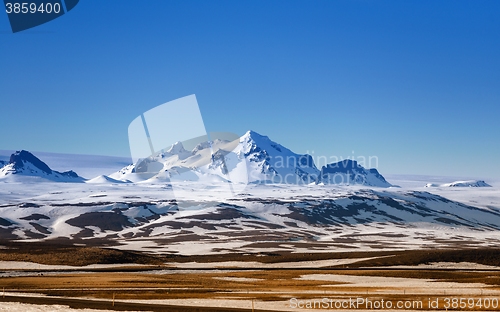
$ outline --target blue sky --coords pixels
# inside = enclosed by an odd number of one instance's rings
[[[157,105],[190,94],[196,94],[207,131],[227,131],[242,135],[249,128],[267,136],[298,153],[307,152],[330,157],[378,156],[378,169],[383,173],[399,173],[500,178],[500,17],[500,1],[243,1],[83,0],[69,13],[51,22],[23,32],[11,34],[6,14],[0,14],[0,100],[2,120],[0,124],[0,149],[26,149],[34,151],[130,156],[126,128],[134,118]]]

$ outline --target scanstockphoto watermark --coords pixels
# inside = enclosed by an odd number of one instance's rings
[[[373,168],[377,169],[379,164],[379,158],[375,155],[368,156],[360,155],[355,155],[355,151],[352,151],[352,155],[346,157],[339,155],[315,155],[314,151],[311,152],[307,151],[306,154],[300,155],[288,155],[286,156],[278,155],[272,158],[273,167],[278,168],[288,168],[296,166],[301,168],[312,167],[313,163],[318,168],[325,166],[332,168],[334,168],[355,169],[356,167]],[[271,158],[267,159],[271,161]]]
[[[288,303],[290,309],[327,310],[423,310],[455,310],[498,311],[499,307],[499,298],[493,297],[434,297],[430,297],[423,300],[413,300],[409,299],[405,300],[394,300],[379,298],[349,297],[351,298],[337,298],[303,299],[291,298]]]
[[[420,310],[430,305],[426,303],[424,306],[424,301],[420,300],[398,300],[372,299],[360,297],[355,298],[333,299],[334,298],[311,299],[303,299],[291,298],[289,301],[289,307],[292,309],[302,309],[335,310],[385,310],[389,309],[398,310]]]

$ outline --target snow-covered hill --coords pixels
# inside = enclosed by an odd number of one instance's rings
[[[0,188],[0,234],[3,239],[46,239],[65,238],[80,244],[97,244],[117,246],[121,248],[185,254],[223,252],[251,252],[279,250],[317,252],[333,250],[392,249],[435,247],[493,246],[500,244],[500,211],[498,207],[482,208],[450,200],[438,195],[420,191],[370,189],[348,186],[299,185],[293,184],[249,185],[247,193],[221,201],[211,200],[226,189],[209,184],[194,188],[192,183],[188,182],[175,186],[181,192],[172,193],[172,188],[161,184],[71,184],[41,183],[20,195],[15,193],[19,185],[7,184]],[[462,192],[474,192],[468,188]]]
[[[103,184],[107,184],[112,183],[110,184],[117,183],[130,183],[130,181],[128,181],[116,180],[105,175],[100,175],[92,179],[86,181],[86,183]]]
[[[491,187],[491,185],[487,184],[485,181],[481,180],[470,180],[466,181],[457,181],[450,183],[440,184],[430,183],[425,186],[427,187]]]
[[[10,180],[18,182],[27,181],[47,181],[70,182],[84,182],[83,178],[79,176],[73,171],[60,172],[53,170],[42,161],[28,151],[22,150],[23,151],[18,151],[11,155],[9,162],[3,165],[0,169],[0,179],[9,181]]]
[[[376,169],[366,169],[360,166],[356,161],[346,160],[323,167],[321,171],[315,165],[312,157],[307,154],[298,154],[264,136],[253,131],[249,131],[240,138],[232,141],[218,140],[200,143],[192,151],[187,151],[180,141],[176,143],[166,151],[132,165],[126,167],[109,176],[117,180],[128,180],[136,182],[145,181],[153,182],[164,181],[196,181],[200,182],[223,181],[239,184],[261,184],[269,183],[302,184],[318,183],[327,184],[361,185],[383,187],[391,186]]]

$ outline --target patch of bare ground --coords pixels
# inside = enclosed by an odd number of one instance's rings
[[[191,262],[208,263],[232,261],[254,261],[264,263],[297,262],[304,261],[310,261],[336,259],[350,259],[374,257],[386,256],[390,256],[398,252],[390,251],[368,252],[328,252],[294,253],[290,251],[274,251],[272,252],[238,253],[226,253],[206,255],[201,255],[181,256],[172,261],[179,262]],[[278,245],[283,244],[283,242],[272,245],[272,247],[283,248]]]
[[[211,263],[233,261],[270,263],[312,261],[320,260],[341,259],[374,258],[349,264],[345,266],[350,268],[371,267],[388,267],[401,265],[412,266],[437,262],[467,262],[500,267],[500,248],[458,249],[433,249],[394,251],[389,250],[349,252],[325,252],[295,253],[291,251],[254,252],[240,253],[235,252],[204,255],[193,255],[189,256],[175,255],[168,253],[152,255],[144,252],[113,249],[116,240],[103,238],[79,240],[59,239],[25,243],[24,242],[0,241],[0,260],[7,261],[28,261],[42,264],[82,266],[92,264],[114,264],[123,263],[152,264],[157,265],[170,262],[186,262]],[[265,245],[255,247],[270,248],[274,247],[283,249],[281,241],[273,243],[260,243]],[[304,248],[308,245],[303,243],[299,247]],[[317,243],[308,247],[319,247]]]
[[[436,281],[445,282],[470,283],[481,283],[494,286],[500,286],[500,271],[490,272],[462,271],[432,270],[413,270],[409,269],[401,270],[386,270],[382,269],[374,270],[354,270],[341,270],[329,271],[328,274],[352,275],[361,276],[393,277],[417,279],[431,279]]]
[[[358,262],[354,264],[350,265],[350,267],[383,267],[399,265],[412,265],[427,264],[437,262],[469,262],[494,266],[500,266],[500,248],[471,248],[467,249],[438,249],[416,250],[410,250],[399,252],[393,252],[394,257],[387,257],[367,260]]]
[[[113,297],[117,300],[141,300],[150,301],[143,305],[144,310],[154,300],[167,300],[155,302],[168,304],[168,300],[191,299],[207,300],[207,307],[212,299],[227,300],[260,301],[259,307],[265,307],[265,303],[279,302],[284,309],[288,306],[290,298],[309,300],[320,300],[325,297],[340,300],[359,297],[377,301],[407,301],[422,302],[424,311],[430,296],[440,299],[439,308],[444,309],[444,298],[450,298],[437,289],[430,290],[423,286],[414,286],[410,280],[407,288],[417,292],[411,293],[390,285],[383,286],[353,287],[349,284],[331,281],[309,280],[300,279],[300,277],[309,274],[351,274],[363,276],[370,275],[415,278],[431,278],[437,280],[469,283],[474,282],[483,283],[493,275],[498,279],[498,275],[486,272],[428,272],[382,271],[376,274],[365,270],[320,270],[226,271],[202,272],[193,271],[189,272],[183,271],[152,274],[122,272],[118,273],[103,272],[46,276],[0,278],[0,289],[4,287],[9,292],[26,292],[41,293],[53,298],[67,297],[78,298],[91,298],[108,299],[108,304]],[[476,299],[488,297],[478,295],[479,291],[475,291],[467,297]],[[45,298],[40,298],[39,303],[46,303]],[[500,288],[488,287],[489,291]],[[195,311],[187,308],[186,311]]]
[[[246,296],[251,297],[252,293],[257,292],[262,293],[261,297],[267,300],[278,300],[282,297],[279,293],[284,291],[288,292],[313,291],[318,289],[325,282],[310,280],[311,281],[297,280],[300,276],[307,273],[307,271],[274,271],[270,272],[256,271],[248,271],[244,272],[190,273],[152,274],[129,273],[125,272],[113,273],[106,272],[102,273],[68,274],[47,276],[15,277],[4,278],[0,279],[0,287],[13,291],[34,292],[41,293],[51,296],[80,297],[88,296],[98,298],[110,298],[111,293],[119,293],[121,299],[170,299],[193,298],[211,298],[223,296],[237,297]],[[244,279],[242,281],[234,281],[226,278]]]
[[[474,286],[468,298],[481,299],[482,290],[491,293],[500,291],[500,271],[490,270],[454,270],[419,268],[411,269],[390,268],[397,265],[413,266],[438,262],[464,262],[495,266],[500,266],[500,249],[435,249],[398,251],[298,253],[287,251],[244,253],[234,253],[186,256],[165,254],[159,255],[113,249],[111,242],[105,239],[97,240],[78,240],[88,246],[74,246],[75,240],[60,239],[33,243],[11,242],[0,242],[0,260],[23,261],[55,265],[75,265],[133,263],[159,265],[170,262],[205,263],[231,262],[292,263],[285,269],[253,269],[243,266],[243,270],[208,270],[168,269],[155,271],[137,270],[133,272],[122,269],[79,273],[49,274],[34,276],[0,277],[0,289],[5,288],[7,293],[16,292],[28,292],[45,294],[50,297],[30,299],[43,304],[50,300],[72,300],[83,308],[89,305],[66,297],[127,300],[211,299],[230,300],[257,300],[264,303],[279,302],[286,308],[291,297],[310,300],[325,297],[343,299],[346,295],[385,301],[422,301],[424,311],[430,295],[440,299],[438,308],[445,310],[444,291],[408,284],[407,292],[388,283],[372,285],[360,283],[356,285],[334,279],[328,280],[306,279],[301,277],[312,274],[325,275],[353,275],[361,281],[364,276],[393,277],[469,284]],[[346,265],[324,268],[302,268],[292,266],[294,262],[342,259],[356,259],[373,258]],[[165,306],[158,305],[158,311],[177,311]],[[92,301],[98,305],[109,307],[109,302]],[[148,305],[130,305],[128,309],[143,308]],[[177,307],[182,311],[193,311],[192,307]],[[275,242],[273,246],[277,247],[284,242]],[[213,311],[223,311],[223,308],[212,308]],[[478,307],[469,310],[482,310]],[[203,307],[199,311],[211,308]],[[7,296],[1,300],[9,300]]]
[[[227,312],[254,311],[249,309],[229,308],[224,307],[196,306],[187,306],[163,304],[158,304],[148,303],[148,304],[132,302],[124,302],[118,301],[115,303],[111,303],[111,301],[93,300],[86,300],[71,298],[46,297],[9,296],[4,298],[0,297],[0,302],[21,302],[27,304],[33,304],[45,306],[48,305],[62,305],[74,309],[95,309],[107,311],[138,311],[161,312],[167,311],[170,312]],[[254,312],[273,312],[267,310],[255,309]],[[57,311],[62,311],[59,306]]]
[[[1,244],[6,248],[0,250],[0,261],[22,261],[53,265],[60,265],[83,266],[93,264],[120,264],[125,263],[148,264],[153,264],[157,265],[163,263],[163,259],[137,252],[127,251],[105,248],[67,245],[56,243],[52,243],[44,242],[40,243],[36,242],[24,243],[9,242]]]

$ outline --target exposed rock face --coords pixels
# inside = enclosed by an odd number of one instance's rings
[[[43,172],[47,174],[52,174],[52,170],[43,162],[35,156],[29,152],[24,150],[20,151],[18,151],[15,153],[11,155],[9,164],[13,164],[14,168],[19,170],[24,168],[25,167],[25,163],[28,162],[32,164]]]

